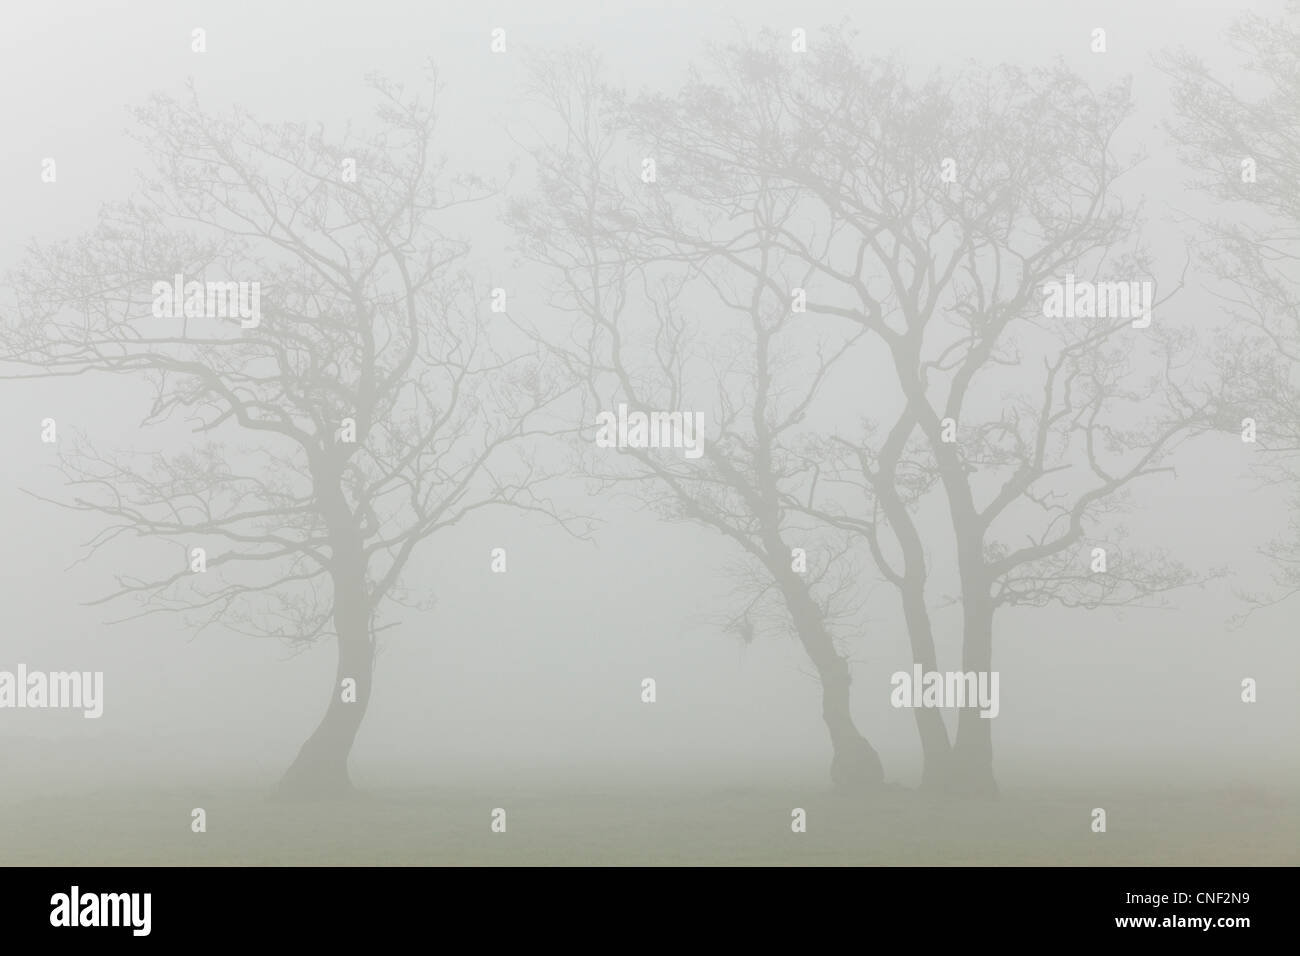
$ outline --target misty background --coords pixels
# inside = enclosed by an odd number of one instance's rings
[[[368,126],[373,106],[362,79],[374,69],[414,85],[431,59],[442,83],[438,142],[451,167],[495,178],[503,193],[466,212],[460,224],[483,288],[508,286],[511,312],[546,322],[543,276],[518,260],[500,214],[508,197],[528,193],[532,172],[517,139],[546,123],[521,96],[530,54],[587,44],[605,60],[611,81],[631,89],[675,90],[706,46],[769,27],[782,37],[852,19],[861,53],[899,56],[919,76],[968,61],[1036,66],[1059,58],[1097,87],[1131,75],[1136,109],[1116,149],[1147,154],[1119,191],[1143,202],[1158,276],[1178,275],[1198,216],[1213,216],[1214,203],[1186,186],[1189,176],[1161,124],[1169,115],[1169,83],[1151,58],[1181,45],[1250,87],[1220,42],[1225,25],[1246,9],[1281,16],[1281,2],[1043,4],[1029,0],[974,5],[927,0],[870,8],[823,2],[662,2],[267,4],[230,3],[14,4],[3,15],[12,46],[0,63],[6,148],[0,152],[0,266],[17,266],[30,239],[53,242],[91,229],[101,202],[129,197],[144,162],[125,111],[157,91],[179,94],[189,76],[207,109],[243,105],[261,120]],[[764,637],[747,645],[723,626],[736,609],[728,543],[693,524],[668,524],[626,502],[591,495],[575,477],[557,499],[603,522],[587,543],[543,520],[506,509],[478,513],[417,549],[405,578],[436,599],[431,610],[399,609],[379,639],[374,694],[351,756],[352,779],[360,787],[435,787],[469,779],[489,787],[543,786],[592,792],[630,787],[790,786],[824,790],[829,749],[813,670],[795,639]],[[998,613],[993,665],[1001,676],[1001,710],[993,725],[994,767],[1003,789],[1121,784],[1142,791],[1262,789],[1292,791],[1300,781],[1300,650],[1293,638],[1294,602],[1256,611],[1238,628],[1228,622],[1246,609],[1233,588],[1264,588],[1271,568],[1257,550],[1288,520],[1291,491],[1257,484],[1248,473],[1252,448],[1228,434],[1194,438],[1173,457],[1177,477],[1138,485],[1127,529],[1134,542],[1166,547],[1193,569],[1227,565],[1228,577],[1171,593],[1166,609],[1007,608]],[[142,393],[118,375],[3,384],[0,578],[6,595],[0,669],[104,671],[104,717],[90,721],[74,710],[0,710],[1,802],[115,787],[271,786],[318,723],[336,663],[330,642],[295,655],[280,643],[209,629],[198,636],[166,615],[109,627],[114,609],[81,604],[110,590],[114,568],[99,557],[77,563],[98,522],[30,499],[22,489],[59,497],[54,448],[38,440],[43,417],[112,449],[137,443]],[[888,782],[915,787],[922,769],[913,712],[889,706],[890,674],[912,667],[897,594],[866,565],[861,586],[867,601],[861,635],[850,643],[854,720],[879,753]],[[937,558],[929,593],[940,669],[959,670],[962,611],[948,558]],[[1184,290],[1155,314],[1213,330],[1223,316],[1194,267]],[[851,398],[866,407],[888,404],[894,383],[863,374]],[[58,183],[40,183],[41,158],[57,158]],[[490,30],[507,29],[509,53],[490,53]],[[491,573],[490,551],[508,549],[509,572]],[[1241,703],[1241,680],[1258,680],[1258,704]],[[1092,28],[1106,29],[1108,52],[1089,52]],[[192,28],[207,29],[207,53],[190,52]],[[657,703],[640,702],[641,679],[656,679]]]

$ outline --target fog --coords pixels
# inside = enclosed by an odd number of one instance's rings
[[[1276,210],[1229,206],[1203,188],[1174,143],[1172,81],[1156,59],[1183,47],[1246,98],[1263,89],[1223,37],[1242,13],[1297,20],[1282,2],[970,4],[924,0],[879,9],[832,3],[372,3],[264,4],[232,2],[24,5],[4,14],[13,45],[1,62],[3,151],[0,314],[6,318],[0,568],[6,591],[0,670],[103,672],[103,716],[37,706],[0,708],[0,814],[9,858],[37,862],[135,859],[143,830],[101,834],[93,851],[31,839],[46,811],[98,821],[92,801],[141,801],[186,839],[191,808],[273,794],[339,692],[333,619],[310,647],[247,633],[219,614],[201,630],[192,615],[161,613],[134,619],[132,602],[92,603],[126,580],[183,572],[200,532],[159,540],[127,532],[97,551],[88,546],[113,523],[101,512],[57,506],[112,492],[112,484],[70,485],[58,462],[82,437],[103,453],[179,456],[206,439],[225,441],[231,468],[272,481],[256,435],[230,421],[199,437],[185,416],[220,412],[182,401],[170,421],[146,424],[156,394],[149,374],[120,369],[45,377],[14,329],[44,327],[31,298],[60,298],[62,318],[99,309],[82,288],[37,288],[31,251],[92,233],[105,204],[146,196],[158,171],[130,112],[159,92],[185,104],[187,80],[207,113],[304,124],[332,141],[380,129],[366,75],[378,71],[416,92],[435,63],[440,85],[433,147],[451,175],[469,171],[490,182],[484,199],[430,217],[442,236],[466,243],[447,280],[501,355],[581,347],[584,315],[546,255],[584,250],[583,234],[563,238],[563,191],[545,188],[537,152],[564,142],[564,128],[530,85],[531,72],[560,50],[590,50],[604,63],[604,81],[630,94],[675,96],[713,44],[762,43],[765,27],[789,60],[792,28],[805,28],[811,58],[836,24],[853,21],[845,43],[865,59],[893,56],[918,86],[934,71],[1062,65],[1094,92],[1131,77],[1132,114],[1119,124],[1108,154],[1133,169],[1106,187],[1135,223],[1131,234],[1070,259],[1102,277],[1154,277],[1159,290],[1150,331],[1126,326],[1106,340],[1133,363],[1118,394],[1164,377],[1157,331],[1194,331],[1180,374],[1238,413],[1226,429],[1195,415],[1153,473],[1124,486],[1125,509],[1099,513],[1079,542],[1078,586],[1057,568],[1069,604],[1088,604],[1088,553],[1104,546],[1115,560],[1161,550],[1185,567],[1186,579],[1113,606],[999,606],[993,619],[991,665],[1000,676],[1000,708],[989,726],[992,774],[1003,806],[1048,799],[1062,814],[1027,839],[1026,859],[1093,858],[1067,841],[1086,839],[1092,808],[1125,805],[1147,828],[1135,844],[1201,861],[1293,862],[1300,763],[1300,653],[1278,575],[1288,557],[1261,553],[1292,521],[1294,480],[1260,475],[1260,462],[1286,469],[1285,441],[1243,443],[1236,420],[1253,414],[1263,435],[1300,431],[1221,379],[1220,337],[1242,327],[1222,298],[1234,288],[1199,259],[1214,221],[1268,222]],[[773,795],[772,838],[789,834],[789,811],[834,794],[838,814],[871,816],[875,788],[833,777],[822,678],[780,594],[733,539],[672,506],[652,463],[694,482],[693,462],[671,448],[648,452],[648,466],[593,441],[595,415],[622,400],[617,376],[567,383],[528,445],[546,507],[476,507],[414,546],[400,579],[411,606],[387,600],[373,622],[374,674],[343,774],[359,792],[406,804],[464,799],[465,826],[489,832],[489,811],[535,792],[589,800],[602,829],[572,859],[635,863],[654,854],[617,820],[647,794],[672,793],[684,808],[725,806],[731,791]],[[824,624],[850,673],[851,726],[875,749],[889,794],[922,788],[924,767],[915,709],[891,703],[891,676],[915,663],[899,590],[881,574],[864,539],[795,508],[819,494],[792,464],[782,487],[782,541],[807,548],[817,598],[844,603]],[[704,446],[720,448],[721,393],[744,401],[745,317],[723,307],[719,289],[750,295],[739,268],[714,284],[665,253],[626,288],[627,357],[657,410],[704,409]],[[873,455],[906,405],[879,334],[811,307],[807,323],[782,326],[776,371],[784,401],[814,380],[818,346],[863,334],[832,370],[779,459],[825,453],[803,442],[834,434],[857,443],[863,416],[879,422]],[[925,491],[910,505],[926,560],[925,600],[939,671],[981,670],[962,655],[969,613],[940,460]],[[997,421],[1020,388],[1033,392],[1058,321],[1038,316],[1013,339],[1019,358],[974,381],[956,441],[980,502],[994,497],[1012,472],[968,444],[967,420]],[[691,335],[679,372],[655,377],[648,276],[689,276],[674,303]],[[627,130],[660,137],[659,184],[667,196],[687,161],[726,147],[645,112]],[[310,301],[306,278],[263,274],[220,276],[265,281],[259,335],[274,335],[291,284],[297,311]],[[147,316],[152,280],[170,281],[180,253],[147,260],[148,242],[128,257],[140,270],[132,309]],[[1215,808],[1224,794],[1245,794],[1251,819],[1199,808],[1162,832],[1163,801],[1179,795]],[[1011,509],[989,538],[1016,549],[1045,532]],[[672,203],[731,186],[702,159]],[[1171,399],[1161,387],[1105,428],[1112,438]],[[669,246],[645,199],[645,238],[626,252],[653,258]],[[513,453],[473,478],[475,494],[522,470]],[[636,178],[642,154],[622,140],[604,159]],[[813,293],[808,301],[853,312],[848,286]],[[862,499],[819,481],[830,513]],[[825,221],[800,207],[794,227],[825,238]],[[772,262],[784,296],[808,276]],[[920,425],[904,458],[932,462]],[[485,372],[483,402],[513,402]],[[542,803],[509,832],[548,825]],[[1123,249],[1143,247],[1145,266],[1124,272]],[[128,308],[115,301],[102,316],[109,336]],[[941,708],[948,739],[958,742],[958,709]],[[489,308],[495,287],[509,290],[508,316]],[[980,803],[995,796],[982,787],[944,799]],[[736,626],[760,591],[752,633]],[[919,828],[891,862],[930,840]],[[1074,445],[1055,449],[1073,467],[1086,460]],[[400,522],[400,495],[377,518]],[[206,52],[191,50],[193,28],[206,30]],[[506,52],[492,53],[493,29],[505,29]],[[42,181],[43,159],[57,160],[57,180]],[[1106,52],[1090,50],[1096,27],[1105,28]],[[248,614],[273,614],[254,593]],[[239,262],[233,246],[207,262]],[[273,583],[270,565],[245,580]],[[139,859],[186,859],[163,849]],[[59,440],[41,441],[51,418]]]

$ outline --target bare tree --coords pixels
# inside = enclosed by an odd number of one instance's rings
[[[500,505],[551,514],[532,440],[548,430],[538,419],[566,390],[538,356],[490,340],[467,259],[469,244],[446,229],[457,207],[490,195],[486,181],[451,174],[434,150],[436,92],[410,91],[375,76],[377,130],[330,140],[319,126],[262,123],[241,108],[220,116],[204,111],[192,89],[181,99],[159,95],[136,114],[154,167],[132,200],[106,208],[94,232],[77,240],[35,247],[12,279],[17,304],[5,332],[3,359],[12,378],[112,375],[148,388],[141,435],[158,435],[162,446],[150,452],[102,451],[86,440],[60,456],[75,496],[57,502],[110,522],[89,543],[89,554],[137,538],[159,539],[182,551],[156,569],[138,551],[121,553],[117,588],[103,600],[135,600],[136,616],[174,610],[191,623],[280,638],[301,649],[332,636],[339,662],[323,718],[281,780],[287,794],[334,794],[349,791],[348,756],[371,697],[376,641],[387,608],[420,597],[403,584],[403,572],[418,544],[481,509]],[[171,315],[165,301],[175,276],[194,281],[258,283],[261,315],[250,321],[200,293]],[[205,572],[190,556],[197,545],[210,549]]]
[[[1252,13],[1241,16],[1226,31],[1227,44],[1242,60],[1257,93],[1247,94],[1213,73],[1203,61],[1184,51],[1167,53],[1158,62],[1173,82],[1173,101],[1177,118],[1167,125],[1203,192],[1219,202],[1221,219],[1202,223],[1201,262],[1229,319],[1217,343],[1219,390],[1214,408],[1216,424],[1232,433],[1255,426],[1257,476],[1266,482],[1300,489],[1300,311],[1300,4],[1292,2],[1282,18],[1274,20]],[[1261,549],[1275,563],[1274,589],[1247,595],[1253,607],[1276,603],[1300,592],[1300,492],[1293,492],[1295,504],[1287,533]]]
[[[511,211],[522,253],[552,277],[552,304],[574,316],[571,328],[530,331],[588,384],[588,425],[599,411],[625,405],[637,413],[706,414],[707,425],[697,460],[666,449],[629,447],[609,450],[591,444],[583,466],[602,490],[622,489],[669,520],[691,522],[719,533],[738,549],[742,607],[729,626],[748,643],[759,630],[794,631],[821,684],[822,714],[832,743],[831,779],[837,788],[862,793],[882,785],[884,773],[877,753],[856,727],[851,711],[851,673],[845,645],[861,603],[848,544],[787,504],[808,477],[798,447],[806,437],[805,419],[831,370],[862,332],[831,333],[811,345],[784,303],[771,299],[768,277],[702,257],[678,241],[679,215],[694,217],[696,209],[675,204],[684,187],[661,191],[646,182],[640,154],[630,155],[624,103],[601,79],[599,61],[587,53],[552,56],[537,70],[537,91],[561,132],[531,146],[539,177],[535,197],[517,200]],[[772,241],[790,208],[775,193],[755,196],[743,242],[774,271],[785,256]],[[696,224],[729,225],[710,208]]]
[[[898,587],[916,661],[929,668],[936,657],[926,599],[926,551],[944,547],[955,559],[963,617],[963,671],[992,670],[994,612],[1006,605],[1133,603],[1195,577],[1167,555],[1118,548],[1114,519],[1134,483],[1165,470],[1164,457],[1204,421],[1205,410],[1183,367],[1190,340],[1162,323],[1140,330],[1129,313],[1047,317],[1043,287],[1072,275],[1084,284],[1112,279],[1156,281],[1138,243],[1139,211],[1126,207],[1114,185],[1125,169],[1113,154],[1113,137],[1129,110],[1124,87],[1097,93],[1062,66],[1035,72],[974,67],[917,83],[894,61],[863,61],[844,36],[828,33],[807,54],[790,56],[773,34],[721,48],[671,96],[645,94],[605,111],[660,173],[653,187],[594,173],[581,185],[570,182],[574,162],[592,167],[611,156],[609,143],[582,133],[600,114],[589,107],[565,112],[570,144],[544,194],[567,196],[571,205],[554,220],[584,241],[568,261],[609,271],[656,256],[688,275],[744,277],[743,296],[724,290],[799,342],[830,321],[844,324],[843,342],[865,331],[892,368],[895,417],[854,436],[840,425],[779,460],[776,489],[781,506],[865,537],[884,577]],[[968,705],[951,748],[937,714],[917,714],[929,782],[963,792],[995,794],[990,723]],[[934,488],[952,526],[943,539],[924,543],[908,513]],[[1101,540],[1111,553],[1106,573],[1094,573],[1087,557]],[[585,313],[609,321],[610,302],[587,294]],[[856,514],[842,485],[856,469]],[[806,390],[796,407],[802,416],[816,393]],[[860,418],[875,419],[880,409],[858,409]]]

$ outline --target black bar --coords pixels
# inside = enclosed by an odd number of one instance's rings
[[[702,938],[777,940],[788,934],[792,941],[833,932],[860,943],[969,941],[991,949],[1008,943],[1102,938],[1139,945],[1183,945],[1202,939],[1219,946],[1284,933],[1291,920],[1282,914],[1292,895],[1293,872],[1278,868],[989,868],[803,869],[778,873],[747,870],[718,874],[693,869],[670,872],[650,868],[556,869],[540,875],[515,869],[315,868],[8,868],[0,916],[7,941],[66,945],[74,933],[77,946],[161,943],[358,944],[411,936],[461,949],[488,945],[503,934],[532,934],[537,946],[580,933],[617,947],[640,939],[673,946]],[[117,926],[58,926],[75,885],[80,903],[79,920],[119,915]],[[149,898],[146,936],[142,895],[128,908],[121,895],[104,902],[100,894],[147,894]]]

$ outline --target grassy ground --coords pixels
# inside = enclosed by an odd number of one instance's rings
[[[586,792],[477,790],[463,789],[379,790],[345,803],[281,804],[253,790],[203,794],[110,791],[79,797],[19,799],[0,807],[0,864],[53,865],[696,865],[1293,865],[1300,861],[1300,804],[1295,793],[1234,792],[1090,794],[1009,791],[996,803],[971,805],[898,790],[868,804],[806,789],[674,789]],[[190,810],[197,805],[207,810],[207,833],[192,834]],[[507,810],[507,833],[490,832],[491,811],[497,805]],[[791,833],[791,811],[796,806],[807,810],[807,833]],[[1092,807],[1107,809],[1107,833],[1090,832]]]

